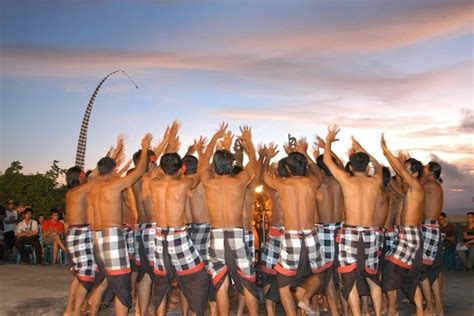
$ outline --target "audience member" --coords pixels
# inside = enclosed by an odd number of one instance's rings
[[[457,246],[458,253],[461,259],[466,271],[470,271],[474,264],[474,212],[467,212],[466,217],[467,225],[463,227],[463,243]]]
[[[66,254],[66,249],[63,243],[63,238],[65,230],[64,224],[59,221],[59,211],[55,209],[51,209],[51,215],[50,219],[44,221],[42,226],[43,236],[43,242],[45,247],[52,246],[53,248],[52,264],[55,265],[57,261],[58,249],[61,248]]]
[[[15,245],[21,256],[22,263],[26,264],[30,264],[31,262],[25,248],[26,245],[32,245],[35,250],[36,260],[36,264],[41,264],[42,260],[41,253],[41,248],[38,237],[38,222],[32,219],[32,208],[26,208],[24,212],[24,218],[17,226],[16,231],[16,235],[17,239]]]
[[[15,247],[15,236],[16,224],[18,220],[18,215],[16,209],[17,204],[13,200],[9,200],[5,212],[5,217],[3,220],[4,227],[3,232],[5,247],[5,259],[8,260],[12,258],[13,250],[14,245]]]

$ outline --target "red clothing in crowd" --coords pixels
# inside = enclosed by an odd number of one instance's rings
[[[58,221],[56,221],[56,222],[50,219],[46,220],[45,220],[42,226],[42,230],[43,232],[48,231],[56,231],[62,233],[66,232],[65,231],[65,229],[64,224]]]

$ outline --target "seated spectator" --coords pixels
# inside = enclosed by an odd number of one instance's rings
[[[439,217],[440,229],[442,234],[443,242],[444,266],[449,269],[453,269],[455,266],[455,256],[456,252],[455,248],[456,244],[456,227],[452,224],[448,222],[446,218],[446,213],[442,212]]]
[[[4,205],[0,205],[0,263],[4,261],[4,241],[3,232],[4,228],[3,219],[5,218],[5,214],[6,210],[3,206]]]
[[[470,271],[474,264],[474,212],[467,212],[466,217],[467,225],[463,227],[463,243],[458,245],[456,248],[466,271]]]
[[[42,226],[45,220],[45,219],[44,215],[39,215],[38,218],[38,231],[39,239],[42,244],[43,241],[43,235]]]
[[[28,208],[23,211],[24,219],[17,225],[16,232],[16,236],[17,238],[15,246],[20,253],[21,257],[22,263],[26,264],[30,264],[30,260],[28,255],[25,249],[25,245],[31,245],[35,248],[36,262],[37,264],[41,264],[42,260],[41,253],[41,248],[38,237],[38,224],[36,220],[32,220],[32,208]]]
[[[43,240],[44,246],[53,246],[52,264],[55,265],[57,261],[58,249],[61,248],[66,254],[66,249],[63,243],[62,239],[64,235],[65,229],[64,224],[59,221],[59,212],[55,209],[51,209],[51,215],[50,219],[44,221],[42,226],[43,236]]]
[[[13,252],[13,248],[15,245],[15,236],[16,224],[18,221],[18,214],[16,210],[17,205],[14,200],[9,200],[5,212],[5,216],[3,220],[4,227],[3,232],[5,248],[5,260],[9,260],[12,259]]]

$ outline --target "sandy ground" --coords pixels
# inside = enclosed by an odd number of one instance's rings
[[[0,298],[1,302],[0,315],[62,315],[69,285],[72,278],[66,267],[36,266],[15,265],[0,265]],[[444,302],[446,315],[465,316],[474,316],[474,272],[458,272],[450,271],[445,273],[445,279]],[[411,315],[413,309],[408,303],[400,302],[400,316]],[[102,309],[99,315],[114,315],[112,308]],[[182,315],[178,312],[173,312],[168,315]],[[280,308],[279,315],[284,315]],[[263,313],[263,305],[261,309]]]

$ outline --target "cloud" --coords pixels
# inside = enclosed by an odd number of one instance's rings
[[[472,109],[468,109],[463,108],[461,111],[462,118],[461,119],[461,123],[459,127],[459,130],[464,132],[473,133],[474,131],[474,112]]]

